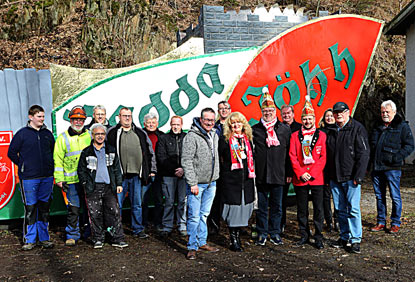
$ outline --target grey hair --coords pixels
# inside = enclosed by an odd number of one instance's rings
[[[94,105],[93,112],[95,112],[95,110],[104,110],[106,113],[106,108],[102,105],[96,105],[95,107]]]
[[[98,128],[100,128],[104,130],[106,134],[107,132],[107,128],[103,125],[100,123],[94,123],[90,128],[91,133],[94,134],[94,130]]]
[[[390,106],[394,113],[395,111],[396,113],[397,109],[396,104],[391,100],[386,100],[388,101],[384,101],[381,105],[381,108],[387,108],[385,107]]]
[[[158,120],[158,116],[154,113],[151,112],[147,114],[144,116],[144,123],[148,121],[147,120],[151,119],[155,119]]]
[[[285,104],[281,107],[281,112],[282,112],[284,108],[290,108],[294,114],[294,109],[293,105],[289,105]]]

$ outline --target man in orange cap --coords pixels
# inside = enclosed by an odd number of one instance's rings
[[[301,129],[293,133],[290,140],[290,157],[294,174],[292,181],[295,188],[297,203],[297,216],[301,238],[297,245],[301,246],[309,242],[310,230],[308,223],[308,195],[311,190],[313,206],[313,219],[315,228],[314,239],[316,248],[320,249],[324,248],[322,232],[323,222],[323,191],[324,179],[323,172],[326,161],[326,134],[315,127],[315,115],[314,110],[308,96],[307,95],[305,105],[302,112],[302,125]]]
[[[261,107],[262,115],[261,121],[252,127],[253,131],[255,149],[254,151],[256,179],[258,198],[258,210],[256,214],[256,223],[258,234],[256,245],[264,246],[266,242],[268,235],[270,235],[270,242],[276,245],[280,245],[283,243],[280,236],[281,231],[283,186],[286,182],[286,167],[289,163],[288,154],[291,131],[289,127],[278,120],[276,108],[275,104],[266,87],[263,90],[264,95]],[[268,216],[268,201],[270,201],[270,208]]]
[[[70,126],[68,130],[59,135],[56,141],[53,155],[55,167],[54,176],[56,184],[63,189],[65,199],[67,203],[68,213],[67,217],[66,236],[65,244],[73,247],[80,238],[79,217],[81,204],[84,204],[83,191],[79,184],[77,171],[80,155],[83,149],[91,144],[91,137],[89,131],[84,128],[84,124],[86,117],[86,111],[80,106],[73,107],[68,116],[70,120]]]

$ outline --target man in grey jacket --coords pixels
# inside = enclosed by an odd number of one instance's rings
[[[219,176],[218,143],[218,136],[214,130],[215,120],[215,111],[209,107],[202,110],[200,118],[194,118],[191,129],[183,140],[182,155],[181,161],[188,189],[188,208],[187,231],[189,236],[189,240],[187,246],[188,250],[187,259],[196,259],[196,251],[199,249],[209,252],[215,252],[219,249],[207,245],[207,226],[206,222],[214,199],[216,188],[216,181]]]

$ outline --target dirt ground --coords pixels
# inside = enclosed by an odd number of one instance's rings
[[[220,248],[220,252],[212,254],[199,252],[196,261],[185,260],[186,248],[186,239],[175,233],[167,239],[160,238],[155,231],[149,230],[150,238],[144,239],[132,238],[128,224],[124,223],[128,248],[118,249],[106,244],[103,249],[94,250],[90,244],[82,241],[75,247],[65,247],[63,241],[65,217],[54,217],[50,227],[52,239],[56,244],[54,249],[42,249],[38,247],[31,251],[25,252],[21,251],[21,226],[0,232],[0,281],[415,281],[414,247],[415,207],[415,166],[407,166],[403,172],[402,185],[402,196],[404,205],[402,229],[395,235],[383,232],[373,233],[368,230],[375,222],[376,212],[375,199],[369,178],[363,186],[362,197],[363,237],[361,254],[351,254],[342,249],[335,249],[328,246],[329,242],[338,238],[336,233],[325,233],[326,242],[324,250],[317,250],[311,245],[297,247],[293,244],[299,239],[296,218],[296,207],[290,207],[288,211],[288,227],[283,235],[284,245],[276,246],[267,243],[265,247],[255,246],[250,235],[250,229],[242,236],[245,252],[236,254],[228,249],[228,234],[224,225],[220,234],[209,238],[210,242]]]

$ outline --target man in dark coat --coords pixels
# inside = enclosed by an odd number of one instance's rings
[[[276,107],[272,98],[269,94],[268,89],[264,88],[264,95],[261,107],[262,115],[260,122],[253,126],[253,132],[256,179],[258,199],[258,209],[256,213],[256,223],[258,234],[256,245],[264,246],[269,233],[271,243],[278,245],[283,243],[280,236],[281,232],[282,205],[283,187],[286,182],[286,167],[289,162],[288,154],[291,131],[289,127],[279,121],[276,115]],[[268,201],[270,201],[270,208],[268,217]]]
[[[396,115],[396,105],[393,101],[389,100],[381,103],[381,113],[382,123],[375,127],[371,136],[371,160],[373,164],[372,178],[374,191],[376,196],[377,210],[377,225],[370,230],[374,232],[385,230],[386,226],[386,187],[389,186],[390,193],[392,201],[391,224],[390,233],[398,233],[401,223],[402,202],[400,192],[401,167],[404,159],[412,153],[414,149],[414,139],[410,128],[407,122],[402,119],[399,115]]]
[[[331,246],[337,248],[344,248],[353,253],[360,253],[360,246],[362,235],[362,226],[360,206],[361,188],[369,160],[370,154],[367,132],[362,124],[350,117],[350,113],[348,105],[342,102],[338,102],[333,106],[333,110],[336,123],[336,127],[331,127],[327,128],[327,160],[326,167],[332,190],[334,206],[338,213],[338,219],[340,230],[340,238]]]
[[[170,132],[159,137],[156,149],[156,156],[159,174],[162,178],[162,190],[165,202],[162,220],[162,227],[163,225],[162,235],[166,236],[173,230],[174,212],[174,203],[177,193],[177,201],[176,218],[179,232],[183,236],[187,236],[186,227],[186,216],[185,212],[186,198],[186,183],[184,177],[184,171],[181,164],[182,149],[183,139],[187,133],[182,132],[183,120],[180,116],[173,116],[170,123],[171,127]]]

